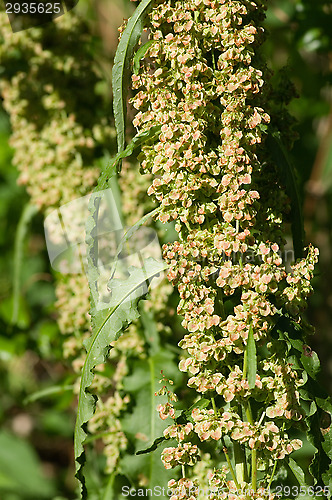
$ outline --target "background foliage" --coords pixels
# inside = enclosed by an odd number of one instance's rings
[[[57,320],[59,313],[55,306],[55,275],[50,267],[44,241],[43,216],[39,213],[32,213],[26,224],[19,224],[29,199],[23,186],[17,185],[17,169],[12,165],[13,151],[8,143],[12,132],[7,112],[0,110],[0,209],[1,213],[0,292],[0,379],[1,391],[0,414],[0,495],[4,500],[77,498],[72,445],[76,406],[73,388],[77,377],[70,360],[63,358],[64,336],[61,335]],[[321,249],[320,272],[316,279],[316,292],[311,300],[308,314],[317,331],[310,344],[320,354],[323,370],[321,376],[324,385],[331,392],[332,300],[331,278],[332,260],[332,113],[331,104],[332,50],[330,32],[332,9],[328,1],[271,0],[266,25],[270,33],[265,49],[271,68],[275,70],[285,67],[300,97],[290,102],[290,110],[297,120],[296,129],[300,135],[292,154],[301,185],[305,217],[306,238]],[[146,311],[137,327],[142,337],[145,351],[139,355],[126,351],[127,369],[123,384],[131,398],[130,409],[122,423],[129,451],[122,461],[123,476],[116,476],[120,486],[136,480],[141,470],[144,476],[164,474],[158,456],[135,458],[134,452],[149,445],[151,436],[156,435],[149,426],[161,424],[156,411],[152,419],[138,412],[142,402],[150,415],[154,404],[151,394],[157,389],[161,369],[166,363],[177,387],[182,383],[176,367],[177,343],[181,336],[181,327],[168,315],[150,318]],[[111,101],[110,72],[117,42],[117,28],[134,9],[129,0],[99,0],[92,3],[81,0],[75,11],[89,21],[87,33],[91,53],[100,70],[100,81],[95,91],[106,103]],[[104,487],[106,499],[114,481],[103,474],[106,458],[101,454],[102,440],[91,444],[88,478],[89,498],[100,498],[100,489]],[[122,210],[129,225],[140,217],[132,218],[135,211],[149,212],[152,208],[142,194],[144,187],[128,194],[125,184],[130,182],[137,187],[140,181],[134,167],[124,169],[123,179],[119,179],[120,190],[127,194],[123,199]],[[168,293],[163,298],[168,297],[168,312],[176,309],[176,298]],[[13,320],[14,299],[19,282],[18,316]],[[162,242],[171,238],[171,228],[166,231],[157,227]],[[0,66],[0,78],[8,78],[8,67],[2,62]],[[103,154],[97,150],[91,162],[96,168]],[[112,362],[103,374],[107,377],[115,376]],[[302,462],[305,466],[310,450],[303,450]],[[114,140],[108,147],[108,154],[114,154]],[[137,428],[142,433],[139,437],[132,430]],[[22,245],[16,249],[21,235]],[[69,90],[75,96],[75,87]],[[169,336],[171,323],[173,335]]]

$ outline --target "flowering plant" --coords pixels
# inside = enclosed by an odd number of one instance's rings
[[[120,29],[120,39],[113,70],[114,116],[118,147],[118,155],[103,168],[90,203],[90,215],[87,226],[88,273],[92,322],[88,316],[89,302],[86,275],[57,275],[58,324],[64,336],[63,357],[72,362],[74,391],[79,397],[75,437],[75,460],[83,498],[91,497],[91,479],[84,467],[91,448],[104,453],[104,482],[98,489],[98,498],[115,498],[130,491],[129,485],[139,486],[138,496],[147,496],[162,489],[164,497],[187,499],[224,498],[234,500],[289,497],[291,483],[294,493],[329,497],[332,486],[331,404],[318,382],[319,359],[306,340],[313,329],[304,317],[319,251],[309,244],[306,249],[296,175],[287,157],[296,136],[286,105],[295,93],[287,80],[280,89],[265,62],[261,48],[266,36],[263,26],[266,7],[265,0],[141,0],[131,18]],[[110,114],[100,93],[100,76],[93,63],[91,50],[86,44],[86,27],[72,12],[52,24],[51,36],[40,28],[18,33],[14,41],[2,15],[1,49],[4,71],[0,88],[11,122],[15,164],[36,208],[47,213],[89,192],[97,181],[102,149],[112,149],[115,131],[106,115]],[[109,189],[121,199],[119,217],[131,228],[121,236],[110,274],[99,277],[99,264],[110,241],[96,238],[101,199]],[[129,250],[132,234],[149,222],[163,242],[164,263],[148,258],[140,269],[130,268],[124,280],[112,278],[119,256]],[[131,81],[132,122],[138,132],[126,147],[127,92]],[[149,282],[166,268],[169,283],[162,282],[147,295]],[[306,464],[300,456],[304,448],[310,448],[313,462]],[[137,177],[135,152],[138,148],[142,176]],[[66,40],[75,34],[76,45],[69,48]],[[160,390],[157,382],[163,369]],[[74,214],[74,227],[80,214]]]
[[[305,475],[290,454],[302,447],[302,439],[294,437],[307,430],[309,439],[331,456],[325,437],[312,438],[313,414],[331,411],[330,403],[315,397],[317,357],[306,344],[307,335],[312,329],[303,316],[319,251],[311,246],[304,249],[302,223],[294,175],[282,143],[291,146],[294,137],[291,120],[283,103],[277,102],[271,83],[271,75],[261,55],[260,47],[265,37],[263,26],[265,1],[155,0],[146,25],[149,34],[144,61],[131,80],[136,93],[131,102],[138,111],[133,122],[140,134],[159,124],[161,131],[157,141],[143,146],[140,158],[142,171],[155,175],[147,193],[160,205],[157,217],[162,224],[174,220],[179,239],[164,246],[164,257],[169,267],[168,278],[180,293],[178,313],[187,332],[178,345],[185,351],[178,367],[189,375],[188,384],[206,404],[204,408],[194,407],[189,417],[183,423],[178,421],[172,401],[158,407],[162,419],[171,418],[174,423],[163,432],[166,438],[176,438],[177,445],[163,449],[162,459],[166,469],[182,466],[182,479],[168,483],[175,490],[184,482],[200,483],[195,479],[195,464],[201,459],[204,441],[215,442],[215,447],[224,453],[226,465],[221,470],[213,460],[207,482],[210,487],[217,484],[227,492],[225,498],[245,498],[240,492],[252,489],[252,498],[276,498],[269,489],[285,464],[301,484]],[[316,483],[331,486],[331,469],[318,470],[316,454],[311,469]],[[288,221],[292,224],[294,262],[287,261],[285,233]],[[195,498],[188,493],[175,493],[171,499]],[[314,409],[306,412],[308,404]]]

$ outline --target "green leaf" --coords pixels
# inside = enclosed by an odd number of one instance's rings
[[[160,333],[158,330],[156,322],[154,318],[152,310],[147,310],[144,306],[144,301],[141,301],[139,307],[140,316],[142,325],[144,329],[144,334],[146,341],[149,346],[149,354],[153,355],[158,352],[161,348],[160,343]]]
[[[87,494],[82,468],[85,461],[85,456],[83,444],[86,437],[85,425],[93,415],[95,408],[95,397],[87,391],[93,380],[93,369],[97,365],[104,362],[109,349],[110,343],[116,339],[127,325],[138,317],[137,304],[139,299],[146,290],[146,283],[161,272],[167,267],[165,263],[160,263],[151,258],[145,261],[143,269],[129,268],[130,277],[125,281],[113,280],[110,285],[111,301],[107,304],[98,301],[98,290],[94,290],[94,306],[91,311],[93,333],[90,339],[85,343],[87,354],[82,371],[77,416],[75,430],[74,444],[76,465],[76,476],[82,483],[82,498],[85,499]]]
[[[322,436],[322,447],[325,453],[330,461],[328,468],[329,469],[322,474],[322,479],[325,485],[330,487],[330,491],[332,492],[332,427],[332,402],[330,398],[316,398],[316,402],[319,407],[324,413],[321,414],[320,425]]]
[[[57,394],[61,394],[67,391],[73,391],[74,386],[72,385],[58,385],[56,386],[52,386],[35,392],[24,399],[23,404],[26,405],[30,403],[38,400],[44,398]]]
[[[308,427],[307,432],[308,441],[315,447],[314,455],[311,463],[309,467],[309,471],[313,478],[316,484],[330,486],[330,478],[329,473],[332,469],[331,429],[330,420],[325,425],[324,421],[329,413],[330,419],[332,414],[332,404],[330,399],[322,387],[313,379],[309,378],[305,386],[312,398],[315,402],[317,407],[317,411],[306,417],[306,422]],[[322,432],[321,428],[326,429]]]
[[[250,326],[248,338],[247,349],[247,378],[250,389],[254,389],[256,381],[257,365],[256,344],[254,339],[252,326]]]
[[[148,130],[141,132],[132,138],[132,139],[128,146],[109,161],[107,165],[102,172],[99,178],[97,187],[95,191],[103,190],[109,188],[109,179],[116,175],[118,165],[121,160],[132,155],[134,151],[144,143],[160,134],[161,130],[161,126],[153,126]]]
[[[133,60],[133,64],[134,74],[137,75],[139,71],[141,58],[142,59],[145,55],[148,50],[155,42],[155,40],[149,40],[142,46],[140,48],[136,53]]]
[[[272,158],[275,163],[280,170],[282,179],[286,186],[287,193],[291,200],[291,224],[295,259],[303,257],[304,241],[304,227],[301,202],[299,194],[295,172],[293,165],[289,161],[288,155],[280,139],[279,134],[275,132],[267,136],[266,145],[270,150]]]
[[[29,203],[25,205],[17,228],[15,239],[14,256],[14,266],[13,289],[13,305],[11,321],[11,325],[18,325],[18,318],[20,303],[21,274],[23,259],[23,251],[24,243],[30,222],[38,211],[37,207]]]
[[[320,370],[320,362],[317,353],[311,350],[306,354],[302,354],[300,359],[303,366],[307,373],[314,379],[315,379]],[[307,346],[303,345],[302,353],[307,351],[306,350]]]
[[[153,441],[152,445],[145,449],[137,451],[136,454],[137,455],[146,454],[156,450],[161,443],[167,439],[163,436],[160,436]]]
[[[102,500],[114,500],[114,483],[115,475],[113,472],[110,476],[106,486],[105,490],[103,494]]]
[[[148,487],[160,486],[167,488],[167,483],[172,477],[172,472],[165,469],[159,454],[136,453],[148,442],[153,444],[157,441],[160,445],[164,439],[162,435],[165,428],[169,424],[161,419],[157,410],[157,405],[167,401],[167,396],[155,396],[155,392],[160,388],[161,371],[177,385],[182,377],[179,372],[174,354],[169,352],[165,348],[144,360],[135,360],[132,367],[132,374],[124,378],[123,384],[126,392],[131,394],[131,399],[135,402],[131,413],[125,415],[122,421],[122,428],[135,449],[136,454],[132,456],[126,455],[120,460],[120,469],[133,483],[141,472],[148,480]],[[151,445],[152,451],[158,447]]]
[[[181,423],[181,419],[184,415],[187,419],[191,419],[191,415],[193,410],[196,408],[200,409],[204,409],[205,408],[211,404],[210,400],[205,398],[201,398],[192,405],[188,409],[184,410],[183,411],[180,416],[176,419],[177,423]]]
[[[305,478],[305,474],[301,467],[296,463],[294,459],[290,458],[288,460],[288,464],[295,477],[300,485],[301,486],[308,486],[306,481]]]
[[[130,64],[133,53],[142,32],[145,18],[152,6],[153,0],[143,0],[138,6],[133,14],[128,21],[127,25],[120,39],[114,60],[114,64],[112,72],[113,102],[116,133],[117,131],[118,152],[124,151],[125,143],[126,102],[127,90],[129,81],[130,69]]]
[[[126,231],[126,232],[123,236],[118,246],[114,259],[111,270],[110,276],[110,280],[112,280],[114,275],[119,256],[122,253],[124,246],[135,232],[150,218],[160,211],[160,206],[152,211],[145,215]]]
[[[211,401],[202,397],[201,399],[194,403],[189,409],[183,410],[180,414],[174,421],[178,424],[185,424],[188,420],[192,420],[191,418],[191,414],[194,409],[197,408],[203,409],[210,405]],[[150,447],[136,452],[136,455],[145,454],[150,452],[156,450],[161,443],[167,439],[163,436],[159,436],[161,437],[156,438]]]

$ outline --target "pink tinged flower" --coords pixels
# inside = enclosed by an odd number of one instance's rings
[[[228,421],[225,423],[225,427],[227,430],[231,430],[234,426],[235,425],[233,421]]]
[[[229,92],[233,92],[235,90],[239,87],[239,82],[233,83],[232,82],[227,85],[227,89]]]
[[[263,243],[262,242],[259,246],[259,249],[262,255],[267,255],[270,251],[270,249]]]
[[[266,284],[270,283],[270,282],[272,278],[272,277],[273,276],[269,275],[266,274],[262,276],[261,281]]]
[[[211,317],[212,321],[212,325],[215,326],[219,325],[220,321],[220,317],[217,315],[213,315],[212,319]]]
[[[229,184],[232,178],[233,177],[229,174],[227,174],[223,176],[221,180],[221,184],[225,187],[227,187]]]
[[[291,441],[291,444],[294,451],[299,449],[302,448],[303,443],[302,442],[302,441],[298,439],[295,439]]]
[[[268,422],[266,425],[266,429],[271,432],[276,433],[280,432],[279,431],[278,427],[272,422]]]
[[[179,363],[179,367],[180,371],[184,372],[187,371],[188,368],[192,362],[192,359],[190,358],[186,358],[188,359],[181,360]]]
[[[190,321],[188,325],[188,328],[189,332],[196,332],[199,328],[199,324],[194,321]]]
[[[259,114],[255,108],[255,110],[253,116],[250,118],[248,123],[250,128],[252,129],[254,128],[261,123],[262,119],[260,115]]]
[[[242,431],[240,429],[236,428],[232,433],[231,435],[232,439],[237,440],[241,439],[243,436]]]
[[[253,190],[249,192],[249,196],[253,199],[259,199],[260,197],[259,193],[257,191]]]
[[[247,174],[243,176],[242,179],[242,183],[245,184],[250,184],[251,182],[251,175],[249,174]]]
[[[194,23],[192,20],[188,21],[184,26],[185,31],[189,32],[192,27]]]
[[[219,428],[217,428],[217,429],[211,432],[211,434],[210,434],[212,439],[216,440],[220,440],[222,435],[221,429]]]
[[[229,402],[233,400],[235,396],[234,397],[234,393],[231,392],[231,391],[226,389],[223,393],[223,396],[226,402]]]
[[[203,432],[201,433],[200,434],[200,439],[203,441],[207,440],[207,438],[208,440],[210,436],[209,432]]]
[[[235,332],[233,332],[230,334],[230,338],[232,342],[233,342],[237,341],[240,337],[239,333]]]
[[[279,417],[283,416],[284,412],[284,410],[281,406],[277,406],[275,410],[275,415]]]
[[[191,423],[189,423],[185,425],[184,430],[185,434],[188,435],[193,429],[193,424]]]
[[[158,218],[159,218],[159,220],[163,223],[167,223],[169,221],[170,217],[171,216],[167,213],[168,214],[163,213],[165,214],[160,214]]]
[[[268,407],[266,411],[266,415],[270,418],[272,418],[276,416],[275,409],[275,408],[271,406],[272,407]]]
[[[227,211],[227,212],[224,213],[223,216],[226,222],[230,223],[233,219],[233,214]]]
[[[286,450],[288,454],[292,453],[293,449],[294,448],[290,445],[292,444],[288,444],[286,447]]]
[[[261,380],[260,382],[259,376],[256,376],[256,380],[255,385],[257,388],[262,389],[263,386]]]
[[[250,448],[253,449],[255,448],[255,439],[251,438],[250,438],[248,443]]]

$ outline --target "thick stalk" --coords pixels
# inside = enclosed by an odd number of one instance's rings
[[[247,348],[245,348],[244,353],[243,370],[243,379],[245,380],[247,377],[247,369],[248,361]]]
[[[248,474],[245,454],[241,446],[238,442],[233,442],[234,455],[235,463],[235,469],[238,482],[241,483],[246,482],[248,479]]]
[[[254,449],[251,452],[251,485],[254,492],[258,491],[257,490],[257,451],[258,450]],[[244,404],[246,414],[248,422],[252,425],[254,424],[251,409],[250,402],[246,401]]]
[[[231,461],[229,456],[227,447],[226,447],[224,439],[222,438],[223,449],[230,472],[237,489],[240,490],[240,486],[235,472]]]
[[[248,482],[248,474],[246,456],[244,451],[239,442],[233,441],[234,458],[235,462],[235,467],[237,479],[239,483]],[[239,412],[239,408],[237,403],[231,402],[231,406],[237,414]]]
[[[223,446],[223,451],[225,455],[228,466],[229,466],[230,472],[237,488],[238,489],[240,489],[239,482],[241,482],[241,479],[239,478],[238,471],[235,472],[231,461],[228,453],[228,449],[227,448],[223,436],[221,439]],[[214,398],[212,396],[211,401],[215,416],[218,416],[219,414],[218,410],[216,406]],[[234,454],[235,460],[236,462],[236,458],[235,447],[234,449]]]

